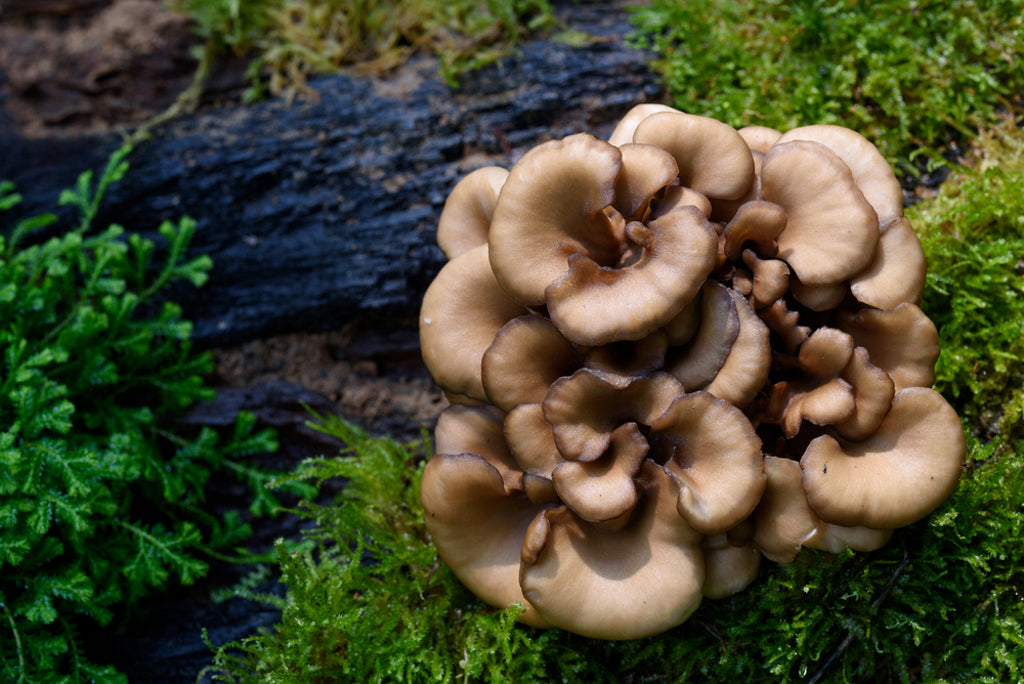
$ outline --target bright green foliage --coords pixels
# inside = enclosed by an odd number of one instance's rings
[[[944,184],[938,198],[912,208],[908,214],[921,237],[928,256],[928,278],[923,303],[940,329],[941,354],[936,369],[937,387],[953,400],[958,409],[980,435],[1006,429],[1014,436],[1024,435],[1020,428],[1024,414],[1024,136],[1011,126],[980,140],[982,159],[975,167],[960,168],[952,180]]]
[[[916,148],[943,149],[950,134],[969,134],[979,122],[991,122],[994,108],[1024,90],[1024,1],[938,0],[843,0],[835,3],[816,0],[741,2],[734,0],[655,0],[635,10],[633,44],[651,49],[676,106],[691,113],[710,116],[737,127],[758,123],[783,130],[812,123],[837,123],[857,130],[876,143],[891,161],[905,162]]]
[[[176,0],[172,4],[192,17],[198,34],[204,39],[254,57],[249,71],[255,85],[251,96],[260,95],[264,81],[272,93],[293,95],[306,89],[306,77],[350,68],[362,73],[386,71],[399,65],[416,51],[439,56],[443,78],[454,84],[460,74],[494,61],[509,52],[528,32],[554,26],[549,0],[340,0],[313,1],[307,0]]]
[[[118,673],[90,662],[79,650],[77,632],[84,627],[108,624],[118,610],[168,582],[189,584],[206,572],[202,550],[236,542],[247,532],[237,519],[220,520],[201,512],[203,485],[214,470],[231,465],[254,486],[267,476],[231,460],[275,447],[270,433],[253,433],[254,417],[244,415],[227,441],[208,428],[192,436],[172,432],[168,417],[212,394],[202,381],[213,365],[208,354],[194,354],[187,340],[191,331],[178,306],[160,298],[167,285],[180,280],[201,286],[211,265],[208,257],[183,258],[195,225],[189,218],[158,227],[164,243],[159,256],[153,242],[113,225],[97,233],[91,228],[105,189],[125,174],[127,147],[114,155],[95,185],[91,173],[82,174],[75,189],[62,193],[59,203],[75,208],[81,222],[62,232],[52,214],[16,222],[10,234],[0,238],[0,680],[12,682],[118,681]],[[10,212],[20,202],[10,183],[0,183],[0,211]],[[260,487],[258,505],[266,509],[269,495]]]
[[[809,682],[889,681],[1004,682],[1024,680],[1024,444],[1019,435],[1022,377],[1020,345],[1024,303],[1021,291],[1024,135],[1013,129],[986,141],[976,169],[960,169],[939,198],[916,207],[910,219],[921,234],[932,267],[924,297],[925,310],[942,326],[938,385],[965,415],[969,435],[966,472],[953,496],[928,518],[896,532],[889,544],[877,552],[833,555],[806,549],[788,566],[765,561],[756,582],[733,598],[705,602],[685,624],[658,637],[629,642],[599,642],[557,630],[537,630],[515,624],[516,609],[499,611],[481,606],[437,559],[425,531],[417,498],[426,444],[407,449],[332,419],[322,428],[350,445],[341,458],[310,461],[293,477],[344,478],[349,482],[333,505],[304,505],[300,512],[314,522],[306,549],[278,549],[287,598],[275,600],[285,613],[275,630],[220,648],[215,659],[225,682],[432,682],[436,681],[553,682]],[[1005,401],[1009,408],[992,435],[989,424]]]

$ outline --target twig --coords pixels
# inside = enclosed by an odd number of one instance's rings
[[[817,684],[855,639],[855,635],[851,629],[836,649],[806,684]],[[889,579],[882,591],[871,604],[872,613],[875,613],[891,591],[909,560],[909,554],[904,541],[903,546],[903,558]]]

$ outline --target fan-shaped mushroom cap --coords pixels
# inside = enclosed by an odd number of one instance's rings
[[[810,327],[799,325],[799,314],[788,309],[785,300],[780,298],[769,306],[760,310],[759,314],[770,330],[780,337],[783,343],[783,349],[789,353],[794,352],[811,333]]]
[[[806,140],[775,144],[766,156],[762,167],[761,182],[762,198],[783,207],[788,218],[786,227],[778,237],[779,257],[787,262],[802,282],[809,285],[829,285],[842,282],[865,268],[871,259],[878,236],[878,217],[857,186],[849,169],[838,156],[821,144]]]
[[[652,144],[666,150],[674,156],[679,167],[680,184],[693,189],[711,199],[737,199],[745,194],[754,182],[754,164],[749,147],[736,130],[714,119],[680,112],[661,112],[645,117],[635,129],[634,142]]]
[[[789,288],[789,266],[784,262],[777,259],[761,259],[750,249],[743,251],[742,260],[752,272],[751,294],[755,308],[763,308],[772,304],[785,295]]]
[[[752,543],[735,544],[728,540],[726,534],[706,538],[704,544],[704,552],[706,568],[706,575],[703,591],[705,597],[713,599],[725,598],[743,590],[756,578],[759,570],[761,554]]]
[[[526,473],[550,479],[553,469],[565,460],[559,452],[554,440],[551,425],[545,420],[542,405],[538,404],[520,404],[509,411],[505,417],[503,429],[508,448],[521,469]]]
[[[529,312],[505,293],[494,278],[489,265],[487,245],[482,245],[456,256],[443,267],[425,293],[420,313],[419,337],[424,362],[436,382],[455,402],[459,395],[478,401],[486,401],[481,376],[481,360],[486,349],[490,346],[495,335],[510,319]]]
[[[520,580],[524,596],[550,624],[590,638],[625,640],[652,636],[681,623],[700,605],[705,577],[705,562],[700,548],[701,538],[675,511],[676,488],[668,474],[652,461],[644,461],[638,481],[639,501],[626,526],[610,532],[581,520],[565,507],[551,509],[538,516],[530,527],[522,549],[522,569]]]
[[[615,183],[622,170],[621,152],[618,148],[586,134],[576,134],[559,141],[549,141],[530,150],[514,165],[503,187],[495,208],[488,237],[492,269],[499,283],[513,298],[527,306],[544,304],[544,290],[566,272],[566,258],[573,254],[586,254],[600,263],[615,263],[621,248],[604,211],[615,200]]]
[[[425,523],[442,559],[471,591],[487,603],[502,608],[517,602],[527,607],[520,620],[534,626],[548,626],[523,596],[519,582],[521,547],[531,522],[543,508],[532,502],[522,493],[507,490],[498,471],[478,454],[441,454],[433,457],[425,468],[422,481],[421,497],[425,513]]]
[[[766,154],[771,147],[776,143],[783,134],[778,130],[768,127],[756,125],[750,125],[739,129],[737,131],[747,144],[751,151]]]
[[[823,384],[804,391],[797,390],[790,395],[782,413],[781,422],[784,435],[791,439],[797,435],[804,420],[820,426],[831,425],[848,420],[854,413],[856,405],[852,387],[843,379],[835,378]],[[786,383],[780,383],[775,387],[786,389]]]
[[[876,213],[881,227],[902,215],[904,199],[900,184],[888,163],[874,145],[862,135],[850,129],[835,125],[821,124],[795,128],[788,131],[777,140],[776,145],[798,140],[817,142],[827,147],[842,159],[845,165],[851,170],[854,181]]]
[[[702,388],[712,381],[724,365],[737,338],[740,326],[735,299],[729,295],[728,289],[716,281],[708,280],[702,290],[699,321],[696,333],[682,352],[666,369],[689,391]]]
[[[635,379],[649,374],[663,367],[669,340],[668,333],[664,330],[659,330],[639,340],[618,342],[592,349],[587,355],[583,365],[591,370],[610,383],[619,386],[625,386]]]
[[[503,414],[494,407],[484,405],[476,406],[452,405],[443,411],[438,419],[434,435],[436,453],[449,454],[472,453],[480,456],[498,470],[508,492],[521,488],[523,472],[507,447],[503,433]]]
[[[724,251],[727,258],[734,261],[739,259],[745,245],[749,242],[754,243],[756,254],[764,259],[776,256],[778,246],[776,240],[786,227],[787,217],[784,209],[779,205],[762,200],[754,200],[741,205],[723,231]]]
[[[888,529],[908,525],[929,513],[952,492],[959,476],[966,445],[959,418],[942,396],[929,388],[911,387],[896,393],[889,412],[876,432],[866,440],[859,442],[840,441],[827,434],[818,437],[809,444],[801,460],[803,471],[803,485],[810,506],[822,520],[842,525]]]
[[[618,427],[611,433],[609,448],[598,460],[590,462],[566,461],[554,468],[552,479],[556,491],[563,502],[580,518],[589,522],[600,523],[614,522],[616,527],[624,524],[637,502],[637,493],[634,481],[648,452],[649,446],[635,422]]]
[[[566,338],[578,344],[596,346],[616,341],[640,339],[668,323],[696,294],[713,267],[717,245],[717,237],[705,218],[695,206],[682,206],[646,224],[634,221],[627,224],[626,232],[631,241],[643,249],[638,260],[621,268],[603,267],[583,253],[569,256],[567,272],[547,288],[546,299],[551,319]]]
[[[781,563],[791,563],[803,545],[837,553],[849,548],[859,551],[869,551],[881,547],[891,535],[891,530],[878,530],[860,526],[848,527],[826,523],[818,518],[808,504],[802,486],[802,472],[799,462],[766,455],[764,465],[767,481],[766,489],[754,515],[755,525],[754,545],[769,559]]]
[[[884,370],[893,380],[896,392],[908,387],[930,387],[934,382],[934,366],[940,352],[937,328],[931,320],[914,304],[907,302],[888,310],[864,309],[856,313],[840,312],[838,316],[839,327],[852,335],[856,345],[867,349],[872,364]]]
[[[527,315],[512,319],[499,330],[482,357],[482,385],[490,402],[503,411],[508,411],[516,405],[524,403],[538,403],[543,400],[551,383],[559,377],[570,374],[581,366],[582,356],[573,345],[566,340],[549,320],[537,316]]]
[[[847,293],[847,283],[840,283],[821,285],[810,285],[803,283],[796,277],[789,280],[789,289],[798,303],[813,311],[819,312],[828,311],[837,307],[843,302]]]
[[[633,142],[633,136],[636,128],[642,120],[655,113],[667,112],[674,113],[678,111],[667,105],[652,103],[642,103],[635,106],[628,111],[619,122],[609,138],[609,143],[618,146]]]
[[[693,189],[682,186],[669,186],[663,191],[660,197],[656,197],[651,203],[651,213],[647,220],[652,220],[668,213],[679,206],[691,205],[696,207],[706,218],[710,218],[712,211],[711,201],[706,197]]]
[[[678,174],[678,168],[674,158],[667,152],[652,145],[628,143],[620,146],[622,154],[622,171],[615,183],[615,200],[613,206],[627,220],[641,220],[653,196],[674,181]]]
[[[847,419],[834,425],[838,432],[848,440],[856,441],[865,439],[875,432],[890,409],[892,400],[895,394],[895,385],[887,373],[870,363],[868,352],[863,347],[856,347],[841,377],[851,385],[854,394],[855,406],[854,413]]]
[[[665,411],[676,397],[683,393],[683,388],[676,379],[665,373],[656,373],[637,379],[625,386],[616,386],[606,381],[589,369],[584,368],[567,378],[561,378],[553,383],[543,403],[544,416],[551,425],[556,445],[564,458],[592,462],[607,450],[613,429],[630,422],[649,425]]]
[[[491,166],[478,169],[470,173],[457,183],[447,198],[439,220],[437,231],[437,243],[448,259],[452,258],[468,250],[487,243],[487,236],[493,212],[500,190],[508,175],[508,170]]]
[[[816,330],[801,344],[797,359],[800,368],[812,379],[819,382],[837,377],[847,365],[853,352],[853,340],[850,335],[838,329],[829,327],[821,327]]]
[[[851,279],[850,290],[860,302],[879,309],[891,309],[904,302],[916,302],[924,288],[926,267],[924,252],[919,240],[907,218],[900,217],[887,225],[883,230],[872,261],[866,269]]]
[[[678,513],[697,531],[706,534],[718,534],[735,527],[754,510],[765,486],[760,441],[749,421],[738,408],[705,392],[695,392],[679,396],[660,417],[651,424],[652,455],[655,461],[665,463],[665,469],[679,484]]]
[[[739,331],[728,356],[718,374],[705,388],[707,392],[741,408],[747,407],[767,381],[771,362],[771,349],[769,343],[770,331],[754,311],[751,304],[742,296],[731,290],[726,290],[734,300],[739,321]]]

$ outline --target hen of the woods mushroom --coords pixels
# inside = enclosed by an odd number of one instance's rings
[[[924,517],[952,492],[966,448],[957,414],[931,386],[939,348],[936,328],[916,304],[926,268],[920,243],[902,211],[904,195],[890,167],[870,141],[846,128],[819,124],[782,132],[761,127],[735,128],[659,105],[640,105],[629,112],[606,142],[582,133],[529,150],[510,171],[493,167],[475,170],[455,186],[443,210],[436,237],[448,260],[424,296],[420,321],[421,348],[428,369],[452,402],[436,425],[436,454],[426,466],[421,487],[426,524],[442,558],[467,587],[492,606],[524,605],[523,622],[611,640],[651,636],[683,622],[706,597],[736,594],[756,578],[761,557],[789,563],[804,546],[831,551],[877,549],[899,528]]]

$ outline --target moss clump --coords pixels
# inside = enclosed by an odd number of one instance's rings
[[[835,123],[858,130],[874,141],[890,160],[906,163],[915,148],[945,148],[949,135],[970,135],[976,124],[992,121],[994,108],[1024,90],[1024,72],[1017,65],[1024,52],[1024,3],[1019,0],[918,2],[914,0],[862,0],[741,3],[730,0],[698,0],[682,3],[671,0],[656,0],[633,11],[633,44],[654,51],[654,61],[673,97],[673,103],[684,111],[713,117],[736,127],[756,123],[784,130],[809,123]]]

